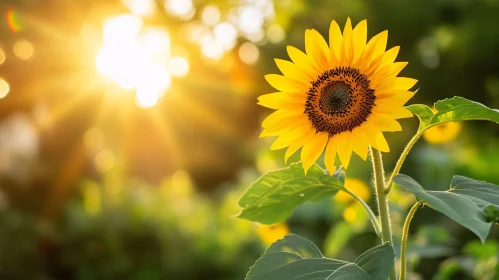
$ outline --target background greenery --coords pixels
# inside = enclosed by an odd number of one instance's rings
[[[256,96],[273,91],[263,78],[263,74],[278,73],[272,58],[288,58],[284,46],[292,45],[303,49],[304,29],[314,28],[326,36],[332,18],[343,24],[349,15],[355,23],[367,17],[369,37],[389,29],[388,47],[401,45],[398,61],[410,61],[402,75],[418,79],[418,92],[410,102],[432,105],[434,101],[455,95],[478,101],[492,108],[499,108],[499,0],[347,1],[263,0],[231,1],[195,1],[187,16],[165,9],[162,1],[156,1],[152,13],[142,16],[145,25],[168,30],[172,55],[182,55],[188,59],[189,71],[184,77],[173,78],[170,86],[156,105],[150,108],[135,106],[135,90],[123,89],[96,71],[96,58],[103,43],[102,27],[107,17],[134,12],[128,1],[93,0],[4,0],[0,4],[0,77],[9,84],[10,91],[0,102],[0,279],[241,279],[271,241],[289,231],[311,239],[327,256],[353,261],[359,254],[376,245],[376,237],[360,207],[345,197],[337,196],[334,200],[300,206],[286,223],[268,229],[234,217],[239,211],[237,200],[245,189],[262,173],[284,166],[283,151],[269,152],[271,140],[258,138],[260,121],[270,112],[256,105]],[[497,227],[493,227],[487,243],[483,246],[470,231],[426,207],[417,212],[412,224],[409,251],[411,279],[499,279]],[[454,173],[499,184],[499,126],[486,122],[466,122],[458,129],[442,128],[421,140],[412,151],[401,172],[411,176],[428,189],[447,190]],[[208,6],[218,7],[221,21],[242,22],[220,56],[203,49],[202,37],[189,38],[189,30],[201,26],[210,32],[214,28],[203,22],[203,11]],[[370,164],[354,157],[348,171],[350,189],[372,202]],[[404,132],[386,134],[393,152],[385,155],[386,170],[390,170],[404,145],[417,128],[417,119],[403,120]],[[390,195],[395,236],[400,235],[401,225],[414,197],[396,188]],[[27,40],[34,52],[26,57],[14,49],[19,40]],[[257,60],[250,60],[241,49],[243,45],[258,49]],[[248,21],[242,21],[244,8],[253,9]],[[299,160],[296,154],[289,162]]]

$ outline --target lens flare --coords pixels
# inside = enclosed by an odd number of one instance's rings
[[[12,32],[16,33],[22,30],[23,29],[22,26],[19,13],[18,12],[11,9],[10,8],[7,12],[7,23],[9,27]]]
[[[164,91],[170,87],[171,81],[167,66],[170,54],[170,37],[167,31],[159,28],[142,28],[142,21],[137,17],[130,15],[122,15],[106,21],[104,28],[104,44],[96,58],[96,68],[102,75],[113,81],[120,87],[127,90],[131,90],[136,89],[136,102],[138,106],[146,108],[154,106],[162,96]]]
[[[15,43],[13,47],[13,52],[15,56],[22,60],[28,60],[33,57],[34,51],[34,47],[32,43],[27,40],[23,39],[18,39]]]

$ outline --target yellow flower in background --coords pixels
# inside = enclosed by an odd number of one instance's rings
[[[424,139],[428,142],[432,144],[440,144],[452,141],[458,136],[462,128],[461,123],[457,122],[448,122],[450,123],[445,123],[431,128],[425,131],[423,134]]]
[[[266,246],[270,246],[271,244],[289,234],[289,228],[287,224],[285,223],[277,223],[279,224],[269,225],[260,225],[257,230],[257,233],[262,241]]]
[[[349,165],[352,151],[366,161],[369,145],[383,152],[388,152],[389,148],[382,132],[389,131],[402,131],[397,119],[411,117],[412,113],[402,106],[415,94],[409,91],[418,80],[397,76],[408,62],[394,62],[400,47],[394,47],[386,51],[388,32],[384,31],[375,36],[366,44],[367,36],[367,21],[363,20],[353,29],[349,18],[342,33],[336,21],[332,21],[329,32],[329,46],[321,35],[316,30],[310,29],[305,32],[305,53],[289,45],[287,50],[292,62],[279,59],[274,60],[283,75],[274,74],[266,75],[266,79],[278,92],[259,96],[259,104],[266,107],[277,110],[265,119],[262,124],[263,130],[261,137],[270,136],[278,136],[270,149],[279,149],[287,147],[286,160],[301,148],[301,160],[306,173],[325,150],[325,164],[330,173],[334,173],[336,153],[345,168]]]
[[[343,219],[348,223],[352,223],[356,221],[358,217],[358,213],[359,213],[355,207],[354,206],[350,206],[346,208],[345,209],[343,212]]]
[[[371,194],[370,193],[369,187],[362,181],[354,178],[346,178],[344,186],[349,190],[356,194],[357,195],[365,201],[369,200]],[[349,194],[343,191],[339,191],[334,197],[334,200],[339,203],[346,204],[353,202],[354,202],[354,198]]]

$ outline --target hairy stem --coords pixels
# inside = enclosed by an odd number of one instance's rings
[[[393,181],[394,177],[398,174],[407,156],[414,145],[422,134],[422,132],[418,132],[408,143],[404,149],[397,162],[395,166],[384,191],[386,195],[390,192],[393,185]]]
[[[347,192],[349,194],[357,200],[364,208],[368,214],[371,220],[376,233],[381,239],[382,237],[382,232],[381,227],[376,216],[372,210],[366,203],[365,201],[364,201],[358,196],[354,193],[347,189],[343,189],[343,191]]]
[[[406,250],[408,235],[409,227],[413,217],[418,207],[422,204],[424,203],[420,199],[417,203],[413,205],[408,214],[404,223],[403,228],[401,244],[401,252],[400,259],[401,263],[400,276],[399,280],[405,280],[406,276]]]
[[[373,166],[373,170],[375,182],[375,187],[378,206],[379,214],[381,222],[382,234],[382,242],[390,242],[391,245],[393,245],[392,238],[388,203],[385,192],[385,187],[384,182],[385,182],[383,165],[381,152],[371,147],[371,155]],[[396,280],[396,274],[394,269],[390,276],[390,280]]]

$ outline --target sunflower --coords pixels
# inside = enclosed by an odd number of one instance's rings
[[[367,20],[362,20],[353,30],[349,17],[342,33],[336,21],[331,22],[329,33],[329,46],[321,35],[314,29],[305,31],[305,53],[292,46],[286,48],[291,61],[274,59],[282,74],[269,74],[264,77],[278,92],[259,96],[259,104],[276,110],[263,121],[262,126],[264,130],[259,137],[278,136],[270,149],[287,148],[285,160],[301,148],[301,160],[306,173],[325,150],[325,164],[331,175],[335,169],[334,165],[337,153],[343,167],[348,167],[353,152],[366,161],[369,145],[383,152],[389,152],[389,147],[382,132],[402,131],[397,119],[411,117],[412,113],[402,106],[415,94],[409,91],[418,80],[397,76],[408,62],[394,62],[399,50],[399,46],[386,50],[388,31],[384,31],[370,39],[367,45]]]

